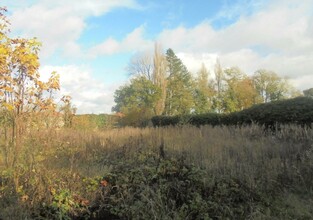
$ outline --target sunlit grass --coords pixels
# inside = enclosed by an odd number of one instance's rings
[[[278,202],[277,209],[269,207],[270,212],[265,210],[263,198],[259,198],[263,205],[260,209],[252,208],[250,213],[242,216],[264,217],[275,216],[292,218],[291,212],[280,214],[288,206],[300,213],[299,204],[313,201],[301,197],[302,194],[312,194],[313,169],[313,130],[292,126],[286,126],[275,134],[267,132],[263,127],[253,126],[237,128],[233,127],[216,127],[204,126],[199,128],[190,126],[157,128],[128,128],[112,129],[104,131],[90,131],[66,129],[47,131],[38,131],[28,136],[19,161],[15,168],[6,169],[3,163],[3,154],[1,159],[0,200],[0,217],[6,219],[26,219],[30,216],[44,216],[57,219],[57,215],[68,216],[91,215],[92,208],[101,207],[99,196],[102,195],[100,181],[107,177],[115,181],[117,177],[124,172],[128,175],[132,172],[142,175],[151,175],[159,170],[161,165],[175,172],[179,169],[200,169],[203,174],[202,181],[213,183],[222,179],[238,181],[259,195],[266,197],[270,195],[276,197],[268,200]],[[164,212],[161,216],[166,216],[166,209],[162,195],[151,186],[147,185],[143,192],[154,195],[152,207],[164,207],[152,212]],[[172,207],[168,216],[185,215]],[[287,193],[289,199],[285,202],[275,198]],[[305,216],[313,216],[312,211],[305,205]],[[160,156],[160,148],[164,149],[164,155]],[[82,201],[88,201],[88,205],[81,205]],[[122,181],[127,190],[127,182]],[[144,171],[137,170],[140,166]],[[63,197],[70,200],[62,200]]]

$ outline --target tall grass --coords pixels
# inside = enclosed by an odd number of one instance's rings
[[[264,128],[253,125],[248,127],[217,127],[203,126],[199,128],[190,126],[155,128],[128,128],[112,129],[104,131],[77,131],[69,129],[37,131],[26,137],[25,145],[17,166],[12,169],[5,169],[4,164],[0,164],[2,170],[0,174],[0,218],[9,219],[51,218],[58,219],[76,218],[84,216],[90,219],[100,216],[99,212],[104,203],[114,202],[117,198],[126,205],[133,197],[126,199],[119,198],[113,189],[128,190],[133,189],[132,180],[126,179],[120,186],[117,178],[123,178],[118,172],[126,176],[133,172],[133,175],[144,175],[139,178],[155,174],[161,175],[160,167],[165,166],[177,175],[185,169],[192,171],[201,170],[201,175],[195,175],[202,181],[199,187],[209,181],[219,187],[218,183],[222,180],[234,180],[238,186],[238,190],[244,190],[240,184],[259,195],[262,205],[260,209],[252,204],[248,211],[244,209],[245,214],[232,214],[247,218],[287,218],[300,217],[306,218],[313,217],[313,211],[307,204],[313,204],[311,199],[301,196],[305,194],[312,195],[313,169],[313,130],[294,126],[285,126],[275,133],[268,133]],[[179,212],[174,208],[179,206],[166,203],[161,192],[155,189],[154,183],[142,181],[151,185],[140,189],[141,199],[148,195],[153,195],[152,201],[148,200],[151,207],[145,212],[151,212],[157,219],[169,217],[191,218],[192,214],[185,214],[180,206]],[[104,194],[101,183],[103,179],[112,180],[112,189]],[[220,215],[208,217],[217,219],[227,215],[224,209]],[[138,214],[125,211],[124,215],[130,215],[132,219]],[[174,165],[165,165],[165,160]],[[161,177],[166,180],[169,173]],[[226,183],[225,188],[234,187]],[[282,196],[286,196],[287,200],[281,200]],[[97,215],[93,213],[93,209],[97,209]],[[128,209],[124,206],[119,211]],[[112,207],[103,210],[114,210]],[[109,213],[101,214],[108,217]],[[200,181],[191,178],[190,181]],[[215,194],[221,197],[225,194]],[[114,217],[119,216],[116,212]]]

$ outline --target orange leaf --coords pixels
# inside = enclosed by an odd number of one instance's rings
[[[99,183],[103,186],[106,187],[108,184],[109,183],[105,180],[103,180]]]

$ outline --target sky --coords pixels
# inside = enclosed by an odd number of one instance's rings
[[[223,68],[238,67],[249,76],[259,69],[267,69],[275,72],[283,77],[288,77],[293,85],[301,91],[313,87],[313,0],[168,0],[1,0],[0,6],[6,6],[9,11],[7,15],[11,23],[11,34],[15,37],[38,38],[42,43],[40,58],[41,65],[40,70],[43,79],[47,79],[51,71],[57,71],[60,75],[61,90],[59,94],[72,96],[73,103],[77,108],[79,113],[110,113],[114,102],[114,91],[129,80],[127,66],[134,55],[140,53],[153,51],[155,42],[159,43],[165,51],[171,47],[192,73],[196,73],[200,68],[202,63],[209,69],[212,76],[215,62],[218,57]]]

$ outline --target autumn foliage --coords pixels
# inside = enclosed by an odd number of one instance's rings
[[[250,79],[237,68],[223,70],[217,61],[214,81],[208,82],[209,74],[204,65],[197,79],[193,78],[181,61],[171,49],[165,57],[156,44],[153,69],[138,68],[145,71],[115,92],[116,115],[77,115],[70,96],[63,96],[59,109],[54,100],[54,93],[60,89],[59,75],[53,71],[47,83],[41,80],[39,70],[39,55],[40,43],[35,39],[9,38],[9,23],[5,15],[6,9],[0,7],[0,219],[191,219],[313,219],[313,186],[313,130],[309,129],[313,121],[313,102],[311,90],[305,90],[306,97],[283,100],[287,89],[281,87],[283,80],[274,74],[262,70]],[[264,127],[271,127],[278,124],[282,125],[274,132],[268,132]],[[159,115],[151,119],[155,126],[147,126],[152,115]],[[129,124],[135,127],[122,127]],[[268,79],[272,80],[269,87]]]
[[[53,93],[60,89],[59,80],[59,75],[53,72],[47,82],[41,82],[39,70],[40,65],[39,58],[39,52],[41,44],[36,39],[14,38],[9,37],[9,28],[10,24],[5,15],[6,9],[0,7],[0,96],[0,110],[2,129],[4,143],[1,147],[5,153],[5,162],[6,166],[15,166],[20,152],[23,145],[23,135],[29,130],[31,119],[38,116],[38,113],[48,112],[52,112],[56,110],[56,105],[53,99]]]

